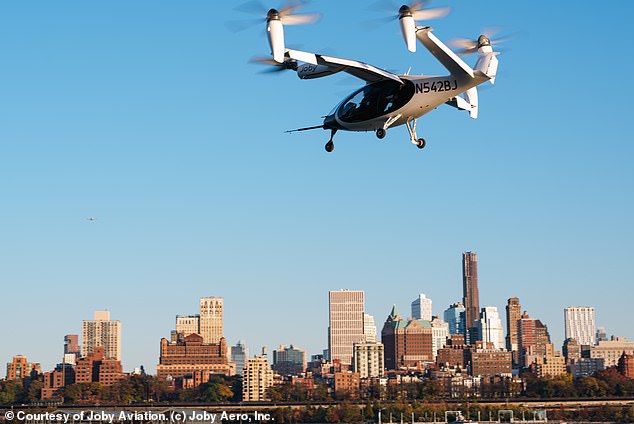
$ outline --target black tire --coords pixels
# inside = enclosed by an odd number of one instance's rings
[[[423,149],[426,145],[426,143],[425,139],[421,138],[420,137],[417,141],[417,146],[419,149]]]
[[[325,150],[329,153],[331,153],[334,149],[334,143],[332,141],[328,141],[325,146]]]
[[[382,128],[380,128],[376,130],[376,135],[378,139],[382,139],[384,138],[386,134],[386,130]]]

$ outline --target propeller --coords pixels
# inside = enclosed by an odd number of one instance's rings
[[[300,14],[296,12],[305,4],[305,1],[294,1],[288,2],[278,9],[272,8],[267,10],[265,6],[257,0],[252,0],[237,7],[236,10],[248,13],[259,15],[261,18],[250,24],[256,24],[264,19],[266,26],[266,33],[274,60],[280,64],[284,63],[285,46],[284,37],[284,25],[298,25],[312,23],[316,22],[320,16],[319,14]],[[238,22],[229,23],[229,27],[237,31],[245,29],[250,25],[248,21]]]
[[[476,39],[459,38],[448,41],[450,45],[458,49],[456,52],[459,55],[469,55],[477,52],[480,47],[497,45],[512,38],[510,37],[495,37],[497,30],[493,29],[485,29],[480,36]]]
[[[410,4],[404,4],[398,7],[398,5],[389,0],[383,0],[370,6],[370,9],[381,12],[386,12],[389,10],[390,16],[385,18],[384,22],[392,21],[398,18],[402,35],[409,51],[416,52],[416,35],[417,21],[422,21],[440,18],[448,15],[451,10],[449,7],[440,7],[432,8],[428,7],[430,1],[424,0],[417,0]],[[398,10],[398,14],[394,15],[394,10]]]
[[[430,8],[428,7],[429,1],[420,0],[408,5],[402,5],[399,9],[398,14],[394,17],[400,19],[407,16],[411,16],[416,21],[420,21],[436,19],[444,17],[450,13],[451,9],[450,7],[442,7]]]
[[[265,65],[269,67],[261,73],[275,73],[287,70],[297,71],[298,65],[296,61],[291,59],[285,60],[284,62],[280,63],[269,57],[253,57],[249,62],[254,64]]]
[[[235,10],[246,13],[259,16],[256,20],[234,21],[228,22],[228,26],[237,32],[259,24],[273,20],[278,20],[285,25],[295,25],[315,23],[320,18],[320,14],[315,13],[311,14],[300,14],[296,12],[308,2],[302,1],[295,1],[287,2],[279,8],[267,8],[264,4],[257,0],[252,0],[237,6]]]

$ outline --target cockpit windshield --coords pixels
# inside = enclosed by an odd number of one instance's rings
[[[396,81],[390,80],[385,80],[369,84],[353,93],[350,97],[340,104],[337,113],[338,118],[345,122],[359,122],[369,120],[384,115],[388,114],[404,106],[414,96],[414,86],[410,81],[406,81],[402,84]]]

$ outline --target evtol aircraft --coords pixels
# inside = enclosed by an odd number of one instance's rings
[[[461,48],[456,53],[435,37],[430,26],[419,26],[417,22],[445,16],[450,8],[426,8],[423,2],[400,6],[397,16],[407,49],[415,53],[418,40],[450,73],[444,76],[410,75],[398,75],[363,62],[285,48],[284,26],[311,23],[318,19],[318,14],[296,14],[302,3],[290,3],[278,9],[270,9],[266,14],[266,31],[272,57],[253,59],[260,63],[274,65],[277,70],[294,70],[300,79],[314,79],[344,72],[365,81],[365,85],[346,97],[325,117],[321,125],[286,131],[291,132],[318,129],[330,130],[330,137],[325,146],[327,153],[334,150],[333,138],[337,131],[373,131],[379,139],[383,139],[390,128],[406,125],[410,141],[420,149],[425,148],[426,140],[417,136],[416,129],[417,119],[443,104],[449,105],[468,112],[471,118],[476,119],[478,115],[478,97],[477,86],[487,82],[494,84],[498,67],[497,52],[493,51],[493,45],[503,39],[495,40],[489,35],[480,35],[476,40],[462,39],[455,40],[454,45]],[[459,55],[477,53],[478,59],[475,68],[471,68]]]

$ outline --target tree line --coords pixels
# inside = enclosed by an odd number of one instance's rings
[[[317,382],[310,389],[303,385],[293,384],[289,381],[272,386],[267,393],[272,402],[338,402],[366,400],[391,401],[440,401],[444,399],[474,399],[573,398],[634,397],[634,379],[625,378],[612,367],[590,376],[574,379],[569,375],[562,375],[554,378],[540,379],[531,374],[525,374],[523,386],[508,380],[502,380],[494,383],[484,382],[476,389],[457,390],[438,380],[425,380],[413,382],[392,384],[382,387],[377,384],[368,386],[355,393],[333,393],[326,384]],[[67,385],[63,390],[64,402],[70,404],[93,403],[121,404],[140,403],[214,403],[242,401],[242,381],[240,376],[214,376],[207,382],[195,388],[183,389],[173,389],[166,380],[147,375],[133,375],[110,386],[103,386],[98,383],[84,383]],[[34,403],[39,401],[43,383],[41,377],[0,381],[0,405],[10,405]]]

